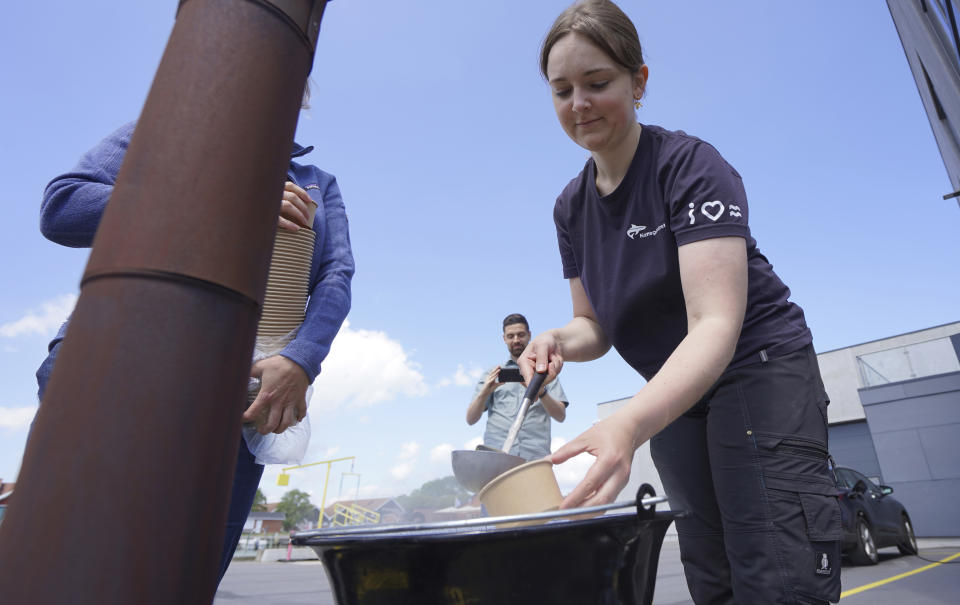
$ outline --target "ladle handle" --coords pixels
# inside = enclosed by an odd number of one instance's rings
[[[547,372],[535,373],[524,395],[524,398],[532,402],[536,397],[545,382],[547,376]]]
[[[503,446],[502,451],[509,454],[510,450],[516,438],[526,413],[531,403],[536,397],[542,387],[547,375],[546,371],[543,373],[535,373],[528,386],[516,418],[510,428]]]

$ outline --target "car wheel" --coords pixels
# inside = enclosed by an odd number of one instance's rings
[[[876,545],[871,528],[864,518],[858,518],[856,522],[856,528],[857,542],[850,554],[853,562],[858,565],[876,565],[879,559]]]
[[[918,552],[918,546],[911,523],[908,517],[904,514],[902,518],[902,525],[901,529],[902,537],[902,541],[896,546],[902,555],[916,555]]]

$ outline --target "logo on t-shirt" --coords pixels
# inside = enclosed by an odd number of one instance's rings
[[[640,233],[646,229],[646,226],[633,224],[627,229],[627,235],[630,239],[634,239],[639,235],[640,239],[657,235],[661,230],[665,228],[665,222],[652,231]]]
[[[707,202],[702,204],[700,209],[702,214],[712,221],[715,222],[722,216],[725,209],[724,204],[718,200]]]
[[[720,200],[716,200],[708,202],[702,203],[700,207],[700,213],[712,222],[718,221],[723,215],[726,210],[730,217],[742,217],[741,208],[737,205],[731,203],[727,209]],[[689,225],[694,225],[696,221],[695,213],[695,203],[688,203],[689,210],[688,214],[690,222]]]

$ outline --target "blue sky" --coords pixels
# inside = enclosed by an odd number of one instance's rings
[[[483,425],[466,426],[465,410],[479,372],[506,359],[499,321],[510,312],[526,313],[535,332],[562,324],[570,317],[569,291],[561,273],[552,218],[553,199],[588,157],[561,131],[537,68],[539,42],[566,1],[465,3],[435,0],[412,2],[336,0],[327,9],[314,66],[312,109],[302,114],[296,140],[317,148],[307,159],[338,177],[347,207],[357,267],[352,311],[317,382],[311,409],[314,436],[305,462],[354,455],[361,497],[399,495],[450,472],[448,452],[476,442]],[[821,1],[794,3],[737,0],[723,3],[624,2],[640,33],[651,78],[639,121],[687,131],[712,143],[745,178],[753,235],[805,312],[821,351],[958,320],[960,304],[958,206],[940,198],[951,189],[886,4]],[[46,343],[72,306],[88,251],[63,248],[44,239],[37,229],[42,188],[114,128],[138,115],[174,21],[176,2],[56,1],[12,3],[0,25],[0,52],[5,93],[0,97],[3,230],[0,311],[0,479],[15,480],[36,398],[35,370],[44,357]],[[571,402],[566,422],[554,427],[555,441],[570,440],[596,420],[596,404],[630,395],[644,383],[614,352],[597,362],[566,365],[561,380]],[[327,501],[357,490],[347,462],[333,466]],[[324,470],[294,470],[289,485],[322,497]],[[587,461],[574,459],[557,473],[567,490],[581,476]],[[268,467],[261,487],[272,500],[280,497],[276,467]]]

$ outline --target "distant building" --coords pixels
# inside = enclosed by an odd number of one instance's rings
[[[283,524],[285,517],[284,513],[273,511],[252,511],[248,516],[243,529],[244,532],[258,534],[267,534],[284,532]]]
[[[838,465],[852,467],[896,490],[896,496],[908,509],[918,536],[960,536],[960,518],[956,513],[960,492],[960,330],[960,321],[820,353],[818,361],[828,395],[831,400],[828,410],[830,452]],[[651,483],[660,495],[663,489],[649,453],[649,444],[644,444],[635,454],[630,481],[619,496],[620,500],[633,498],[641,483]],[[630,398],[598,404],[598,418],[606,418]]]
[[[0,478],[0,522],[1,524],[5,515],[7,506],[10,504],[15,486],[15,482],[4,482]]]
[[[459,521],[472,519],[484,516],[481,506],[478,504],[467,504],[459,506],[452,506],[432,511],[426,516],[425,521],[430,522],[436,522]]]
[[[828,409],[830,428],[830,451],[839,465],[852,467],[896,489],[896,497],[907,507],[918,536],[960,536],[960,519],[956,514],[960,493],[960,331],[960,322],[943,325],[821,353],[818,360],[831,403]]]
[[[286,519],[285,514],[278,511],[279,502],[269,502],[265,504],[265,511],[260,512],[252,511],[248,517],[248,521],[244,527],[244,531],[249,531],[250,519],[259,518],[262,522],[264,533],[281,532],[287,531],[283,527],[283,523]],[[303,520],[294,526],[293,531],[303,531],[317,528],[317,521],[320,513],[319,508],[313,507]]]
[[[416,508],[409,511],[404,515],[403,523],[431,523],[467,520],[484,516],[478,496],[474,494],[472,498],[464,502],[457,501],[451,506],[440,508]]]

